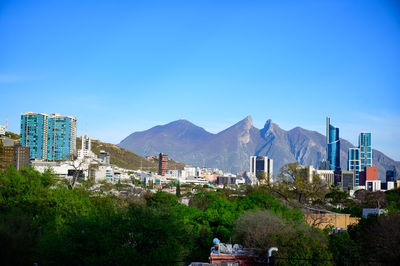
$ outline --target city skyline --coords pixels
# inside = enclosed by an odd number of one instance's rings
[[[86,134],[106,142],[118,143],[131,133],[183,118],[215,134],[251,114],[255,127],[262,128],[266,120],[271,119],[285,130],[298,126],[325,134],[325,117],[329,115],[340,130],[340,136],[357,146],[359,132],[372,132],[373,146],[395,160],[400,160],[400,108],[398,104],[400,77],[400,33],[399,6],[394,1],[342,2],[327,1],[323,3],[298,1],[261,3],[252,1],[229,3],[202,2],[136,3],[90,2],[80,3],[40,1],[36,3],[4,1],[0,4],[0,89],[2,101],[0,111],[0,125],[4,125],[8,115],[8,130],[19,133],[20,113],[35,112],[67,114],[78,118],[78,135]]]

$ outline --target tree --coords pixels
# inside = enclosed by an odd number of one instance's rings
[[[178,181],[176,189],[176,196],[179,197],[181,196],[181,193],[180,182]]]
[[[298,162],[286,164],[282,167],[278,176],[278,181],[272,185],[272,191],[282,197],[287,201],[291,203],[293,199],[298,204],[305,204],[311,202],[315,203],[319,203],[323,202],[326,195],[328,191],[326,184],[321,180],[319,176],[309,176],[309,171],[308,167],[304,167],[300,166]]]

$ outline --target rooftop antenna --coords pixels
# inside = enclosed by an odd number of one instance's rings
[[[8,115],[6,115],[6,122],[5,127],[5,131],[7,131],[8,125]]]

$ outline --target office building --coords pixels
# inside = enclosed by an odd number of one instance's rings
[[[342,171],[341,174],[341,181],[340,185],[343,191],[346,192],[347,192],[353,189],[354,188],[355,180],[355,175],[353,171]]]
[[[336,127],[330,124],[330,119],[331,118],[327,117],[326,122],[326,134],[327,150],[326,149],[327,156],[327,161],[329,161],[330,169],[338,172],[341,170],[340,167],[340,143],[339,132],[339,128]]]
[[[368,181],[373,181],[378,180],[377,171],[377,167],[365,167],[363,171],[361,171],[359,177],[360,175],[359,182],[359,186],[363,186],[367,184],[365,183]]]
[[[40,159],[47,159],[48,137],[48,115],[41,113],[35,113],[30,112],[21,115],[20,144],[25,147],[29,147],[30,151],[30,158],[33,159],[39,158]]]
[[[397,172],[395,166],[390,166],[386,171],[386,182],[391,182],[391,181],[395,182],[397,179]]]
[[[364,169],[366,167],[372,167],[372,152],[371,137],[371,133],[369,133],[361,132],[359,136],[360,159],[361,161],[360,165],[360,169]]]
[[[162,176],[165,176],[167,171],[168,156],[166,154],[160,153],[159,156],[159,161],[158,174]]]
[[[269,178],[269,182],[273,182],[273,160],[269,158],[266,156],[250,156],[250,171],[254,176],[259,177],[260,172],[261,173],[265,173],[265,178]]]
[[[76,123],[77,121],[75,117],[67,116],[62,116],[58,114],[51,114],[48,119],[48,139],[47,160],[69,160],[71,155],[76,153]]]
[[[355,185],[358,186],[359,182],[359,174],[361,170],[360,150],[360,148],[350,148],[348,152],[348,170],[354,172],[355,178]]]
[[[24,147],[19,145],[15,145],[13,151],[13,164],[15,168],[15,169],[19,170],[23,168],[29,167],[30,158],[30,154],[29,147]]]

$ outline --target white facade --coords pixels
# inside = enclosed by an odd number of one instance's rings
[[[269,158],[266,156],[250,156],[250,171],[256,178],[259,173],[264,172],[266,177],[270,177],[270,182],[273,182],[273,160]]]
[[[86,157],[90,158],[97,159],[97,157],[91,150],[91,138],[86,135],[82,135],[81,139],[81,149],[77,151],[78,155],[78,159],[79,157],[81,159]]]
[[[6,135],[5,134],[6,130],[5,126],[1,125],[0,126],[0,136]]]
[[[376,191],[380,191],[381,189],[381,180],[367,180],[366,183],[365,187],[366,189],[367,190],[375,192]]]
[[[334,176],[335,178],[334,171],[332,170],[314,170],[313,173],[313,175],[318,175],[321,179],[324,182],[329,186],[333,185],[334,183]]]
[[[188,177],[192,177],[196,176],[196,167],[186,166],[185,166],[183,171],[182,169],[182,177],[186,178]]]
[[[387,184],[387,190],[391,190],[395,188],[395,182],[393,181],[388,181]]]

